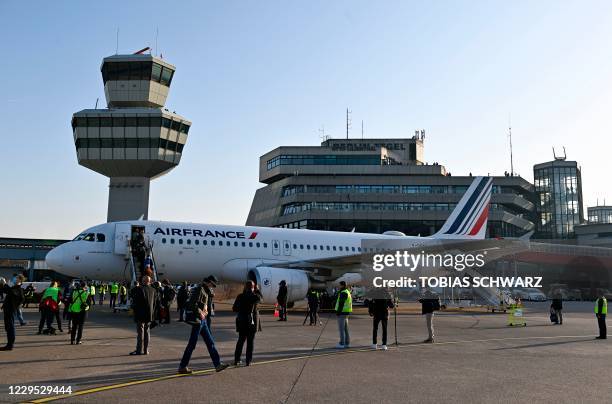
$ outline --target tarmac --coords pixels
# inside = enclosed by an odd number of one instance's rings
[[[304,312],[290,312],[288,322],[277,322],[270,312],[262,314],[262,331],[256,335],[254,363],[251,367],[230,368],[215,374],[203,340],[199,340],[190,365],[196,372],[189,376],[177,375],[176,371],[190,332],[188,325],[176,321],[177,313],[173,311],[173,323],[153,329],[149,356],[128,356],[135,347],[135,326],[128,313],[112,313],[108,306],[94,306],[86,323],[82,345],[70,345],[68,334],[36,335],[39,314],[35,308],[25,309],[26,326],[17,326],[17,341],[14,351],[0,352],[0,402],[43,402],[60,400],[67,403],[96,402],[201,402],[296,403],[315,402],[360,403],[384,402],[433,403],[549,402],[553,403],[610,402],[612,395],[609,370],[612,359],[611,340],[595,340],[597,329],[592,302],[565,302],[564,325],[551,325],[548,315],[549,302],[525,304],[527,327],[508,327],[505,314],[438,312],[435,317],[436,344],[421,343],[426,336],[425,319],[420,314],[401,312],[397,317],[397,346],[394,317],[389,318],[389,351],[371,349],[371,318],[361,309],[350,318],[351,348],[340,350],[334,348],[338,338],[334,314],[322,314],[320,326],[303,326]],[[234,317],[227,305],[219,304],[213,322],[213,334],[222,359],[232,364],[235,342]],[[50,386],[71,386],[72,394],[22,395],[10,394],[9,386]],[[0,343],[4,343],[6,336],[2,328]]]

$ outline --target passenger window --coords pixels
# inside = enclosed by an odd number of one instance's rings
[[[166,244],[166,238],[162,238],[162,243],[165,244]]]
[[[191,245],[191,239],[187,239],[187,244],[190,245]]]
[[[320,249],[323,250],[324,248],[324,246],[322,245],[320,245]]]
[[[357,248],[358,252],[361,252],[362,251],[361,247],[359,247]]]
[[[171,240],[170,238],[170,243],[173,244],[175,244],[175,240],[173,237]]]
[[[333,251],[336,251],[337,250],[336,246],[334,246],[332,247]]]
[[[231,246],[231,242],[229,241],[227,241],[226,244],[226,246],[229,246],[227,247]]]
[[[306,245],[306,247],[309,251],[310,249],[310,245]]]
[[[304,249],[304,245],[302,244],[300,244],[300,249],[303,250]]]
[[[339,251],[343,251],[343,247],[341,246],[337,247],[339,248]]]
[[[213,240],[212,239],[210,243],[212,247],[213,246],[215,245],[215,241]]]
[[[330,247],[328,244],[326,247],[327,252],[328,251],[330,251]]]
[[[246,242],[242,242],[241,245],[242,247],[246,247]]]
[[[180,239],[178,240],[180,245],[184,244],[183,243],[183,239]]]
[[[257,249],[258,248],[260,248],[260,244],[258,241],[256,244]]]
[[[105,242],[105,235],[101,233],[97,233],[96,236],[97,241],[100,242]]]
[[[202,245],[206,246],[208,242],[206,241],[208,240],[203,240],[202,243]]]
[[[253,243],[251,242],[249,242],[249,247],[253,248],[251,247],[253,247]]]
[[[195,241],[195,245],[199,245],[199,240],[196,239]]]
[[[238,242],[236,240],[234,243],[235,248],[236,247],[238,246]]]
[[[317,246],[315,245],[313,245],[313,249],[316,250],[317,248]]]
[[[267,248],[267,243],[263,243],[263,247],[266,248]]]
[[[293,244],[293,248],[294,250],[297,249],[297,244]]]
[[[352,251],[354,252],[355,251],[355,247],[352,247]]]

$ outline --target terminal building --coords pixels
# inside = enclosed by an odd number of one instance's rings
[[[576,237],[574,227],[584,223],[581,171],[576,161],[566,161],[565,157],[555,157],[554,161],[534,165],[534,182],[536,202],[536,213],[537,217],[535,238],[542,239],[571,239]]]
[[[588,217],[588,222],[584,224],[575,227],[575,231],[578,244],[583,245],[587,245],[603,247],[612,247],[612,206],[603,206],[587,207]]]
[[[191,125],[190,121],[164,107],[175,70],[174,66],[150,54],[144,54],[145,49],[132,55],[116,55],[104,58],[101,67],[107,105],[105,109],[86,109],[73,114],[72,126],[77,157],[79,164],[110,178],[107,221],[115,221],[148,218],[149,187],[151,180],[168,172],[179,164]]]
[[[259,180],[266,185],[256,191],[246,223],[248,225],[373,233],[382,233],[386,231],[400,231],[408,235],[430,236],[441,227],[473,180],[472,175],[454,176],[440,163],[426,164],[424,157],[424,132],[416,132],[412,138],[364,139],[327,139],[318,146],[284,146],[274,149],[260,157]],[[488,237],[517,237],[535,229],[535,206],[533,198],[533,185],[520,176],[494,176],[492,201],[487,233]]]

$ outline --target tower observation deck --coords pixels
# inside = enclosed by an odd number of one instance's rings
[[[164,107],[175,70],[174,66],[161,59],[149,54],[138,53],[130,55],[116,55],[104,58],[101,67],[107,105],[107,109],[86,109],[75,113],[72,118],[72,126],[77,156],[79,164],[110,178],[107,221],[115,221],[148,218],[149,185],[151,180],[168,172],[179,164],[191,124],[187,119],[169,111]]]

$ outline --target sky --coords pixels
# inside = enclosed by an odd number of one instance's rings
[[[585,207],[612,200],[609,159],[612,152],[612,1],[385,1],[153,1],[56,2],[0,0],[0,190],[0,237],[71,238],[86,228],[106,221],[109,179],[78,165],[70,123],[73,113],[105,102],[100,66],[103,57],[115,54],[119,29],[119,53],[131,53],[157,42],[155,52],[177,67],[166,106],[193,122],[179,167],[151,183],[149,219],[236,224],[245,223],[258,182],[258,157],[280,145],[319,145],[321,126],[330,137],[345,137],[345,109],[352,109],[352,136],[360,138],[363,119],[366,137],[411,137],[415,129],[426,129],[425,160],[443,164],[455,175],[501,175],[510,168],[507,128],[511,119],[515,171],[531,182],[534,164],[552,160],[552,147],[581,165]]]

